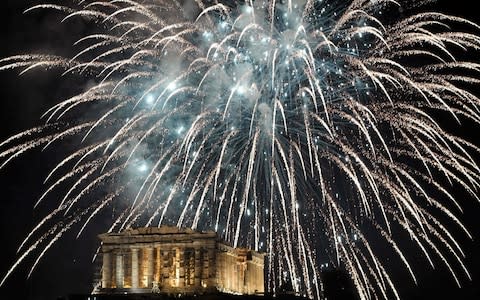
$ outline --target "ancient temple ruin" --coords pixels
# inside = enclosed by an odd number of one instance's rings
[[[152,227],[126,230],[120,233],[111,233],[98,235],[102,242],[101,255],[102,259],[101,276],[101,283],[96,293],[150,293],[199,294],[219,291],[227,293],[242,294],[264,294],[264,254],[252,250],[241,248],[233,248],[219,241],[215,232],[197,232],[190,229],[182,229],[175,227],[164,226],[157,228]]]

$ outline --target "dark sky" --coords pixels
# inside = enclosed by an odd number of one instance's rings
[[[29,280],[25,278],[32,260],[27,260],[9,279],[0,290],[0,298],[5,299],[4,295],[17,293],[16,299],[54,299],[58,296],[79,292],[89,292],[91,288],[91,278],[93,270],[90,260],[98,242],[92,230],[82,238],[76,241],[72,235],[68,235],[47,253]],[[0,275],[3,276],[16,258],[16,249],[24,237],[46,212],[33,210],[33,204],[41,193],[42,180],[53,165],[40,154],[32,154],[16,161],[0,172],[0,244],[1,248]],[[18,0],[3,0],[0,12],[0,58],[22,53],[37,52],[71,55],[68,50],[75,40],[82,35],[88,25],[80,22],[70,22],[60,26],[58,15],[41,13],[23,15],[22,11],[36,1]],[[39,118],[42,112],[67,95],[75,84],[73,79],[58,80],[58,72],[36,72],[19,77],[16,71],[0,72],[0,141],[11,135],[39,124]],[[470,282],[461,276],[463,288],[459,290],[443,266],[434,271],[417,271],[419,284],[415,286],[407,276],[398,275],[397,284],[404,299],[480,299],[480,230],[479,221],[480,205],[469,199],[465,199],[465,213],[462,219],[476,238],[473,242],[460,237],[467,256],[466,261],[474,280]],[[437,4],[434,9],[465,17],[475,21],[480,21],[475,1],[470,0],[444,1]],[[480,141],[469,126],[455,131],[479,145]]]

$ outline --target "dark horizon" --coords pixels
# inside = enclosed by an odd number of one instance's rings
[[[29,278],[25,279],[35,259],[30,257],[11,275],[0,289],[0,295],[15,295],[16,299],[35,300],[51,300],[72,294],[87,294],[93,289],[92,280],[94,269],[92,257],[98,246],[97,234],[91,225],[77,241],[74,233],[66,235],[47,252]],[[18,247],[29,232],[49,210],[46,206],[34,210],[33,205],[43,192],[42,180],[54,163],[37,151],[16,160],[0,172],[0,178],[2,194],[2,206],[0,212],[0,233],[3,259],[0,264],[0,273],[2,278],[19,256],[16,252]],[[437,270],[432,270],[424,258],[412,257],[411,262],[414,267],[419,266],[416,272],[418,285],[415,285],[404,268],[399,267],[393,278],[402,299],[480,299],[480,229],[478,216],[480,211],[480,204],[473,199],[465,199],[462,220],[473,236],[473,242],[460,233],[456,235],[466,254],[465,262],[472,277],[471,282],[463,274],[459,278],[462,288],[458,288],[446,267],[436,260]],[[58,81],[59,72],[35,72],[17,77],[18,71],[0,71],[0,96],[2,107],[0,111],[0,142],[14,134],[41,124],[40,117],[50,106],[69,93],[76,80],[68,76],[64,80]],[[24,15],[22,11],[39,1],[17,0],[6,0],[3,5],[0,19],[2,31],[0,38],[0,59],[8,56],[33,52],[39,49],[67,55],[70,47],[85,30],[88,24],[80,22],[73,22],[66,24],[59,24],[59,18],[47,13]],[[476,2],[465,0],[453,1],[443,0],[435,5],[431,5],[432,9],[466,18],[480,24],[480,18]],[[466,127],[452,127],[453,131],[480,147],[479,133],[471,130],[467,123]],[[469,54],[480,63],[480,51]],[[93,223],[104,225],[110,221],[99,219]],[[456,197],[469,197],[466,193],[457,192]],[[392,253],[385,253],[385,257],[387,261]],[[480,158],[477,154],[476,161],[480,164]],[[480,87],[475,92],[480,96]]]

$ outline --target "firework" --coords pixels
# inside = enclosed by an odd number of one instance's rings
[[[85,79],[84,91],[51,107],[43,116],[46,124],[11,137],[0,145],[1,167],[28,151],[61,148],[65,143],[77,145],[65,155],[45,178],[45,192],[37,203],[54,202],[55,207],[27,236],[20,247],[18,260],[3,278],[2,284],[26,256],[37,255],[31,272],[47,250],[67,232],[77,228],[79,236],[94,217],[109,209],[114,216],[109,232],[137,226],[169,224],[201,230],[213,229],[234,246],[244,246],[269,253],[268,288],[274,291],[285,281],[291,281],[295,291],[319,299],[321,292],[320,263],[327,261],[348,271],[361,299],[400,297],[385,265],[377,256],[372,239],[387,244],[416,282],[415,271],[401,247],[406,243],[414,244],[433,267],[434,256],[447,266],[458,285],[460,272],[470,276],[463,262],[463,251],[443,220],[453,223],[471,237],[456,215],[463,209],[452,193],[452,186],[462,188],[477,200],[476,191],[479,186],[479,168],[470,154],[479,150],[475,145],[449,133],[431,116],[441,114],[459,123],[464,118],[480,124],[479,99],[467,90],[470,85],[478,83],[479,64],[455,59],[452,49],[480,49],[480,36],[450,29],[457,27],[478,30],[479,26],[466,20],[435,12],[408,14],[405,9],[421,5],[412,1],[375,0],[331,1],[154,1],[115,0],[98,2],[83,0],[64,5],[41,4],[27,10],[52,9],[64,14],[63,23],[75,18],[87,19],[96,29],[73,45],[79,52],[71,58],[48,55],[20,55],[0,60],[0,70],[18,69],[23,73],[38,69],[58,68]],[[64,190],[60,200],[48,197]],[[411,239],[400,242],[395,238],[403,234]]]

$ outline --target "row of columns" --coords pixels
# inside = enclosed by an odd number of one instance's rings
[[[264,282],[263,265],[260,260],[257,263],[255,259],[247,259],[246,254],[242,253],[225,251],[218,254],[219,259],[217,287],[221,290],[238,293],[246,294],[263,293],[264,291]]]
[[[243,292],[243,281],[239,278],[243,278],[244,271],[243,268],[243,264],[238,264],[237,257],[234,253],[224,252],[221,255],[222,264],[221,271],[221,280],[222,288],[228,291]]]
[[[154,279],[158,282],[165,278],[170,278],[170,285],[176,287],[183,287],[186,279],[185,268],[186,261],[184,248],[174,248],[176,249],[173,261],[174,267],[174,278],[171,278],[169,260],[169,250],[163,250],[156,247],[157,253],[156,268],[155,268],[154,252],[154,248],[143,248],[145,251],[145,257],[143,261],[143,273],[145,277],[145,285],[149,288],[153,286]],[[124,258],[124,254],[114,252],[103,252],[102,273],[102,288],[112,288],[112,253],[115,255],[115,286],[123,289],[125,280]],[[213,265],[213,250],[204,253],[208,258],[202,262],[200,249],[194,249],[194,268],[193,273],[188,276],[191,283],[198,287],[213,284],[209,280]],[[130,248],[131,258],[131,288],[135,289],[140,287],[140,269],[139,248]],[[191,264],[187,270],[191,271]],[[191,275],[194,277],[192,283]],[[205,282],[201,282],[203,278]]]
[[[264,274],[263,265],[256,263],[252,260],[247,263],[246,278],[245,283],[247,287],[246,293],[250,294],[257,293],[264,293]]]

